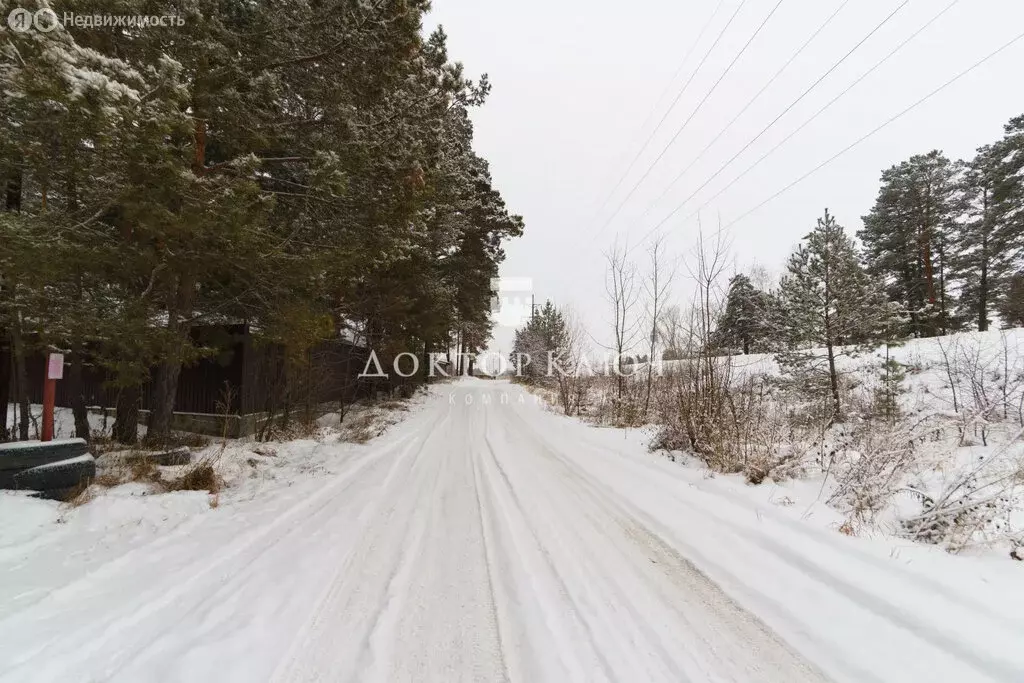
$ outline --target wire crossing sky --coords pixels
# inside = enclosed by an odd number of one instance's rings
[[[775,274],[826,205],[851,234],[856,232],[878,193],[881,171],[914,155],[939,149],[952,159],[972,158],[976,149],[1001,137],[1003,124],[1024,112],[1024,97],[1017,86],[1024,42],[1017,42],[936,92],[937,88],[1015,37],[1024,25],[1024,3],[1014,0],[871,3],[811,0],[722,1],[721,5],[695,0],[639,0],[626,6],[610,0],[557,3],[535,0],[506,4],[476,0],[437,0],[426,28],[443,24],[470,77],[486,72],[494,88],[485,106],[472,112],[476,141],[508,203],[525,217],[525,236],[508,245],[502,276],[532,278],[536,298],[574,307],[580,319],[603,342],[612,310],[603,299],[605,266],[602,254],[617,240],[633,248],[631,257],[644,267],[646,234],[665,234],[665,250],[685,259],[695,246],[698,208],[705,225],[730,225],[731,270],[745,270],[756,262]],[[679,277],[670,298],[685,306],[692,284]],[[653,104],[667,99],[674,103],[664,110]],[[494,348],[511,345],[496,337]]]

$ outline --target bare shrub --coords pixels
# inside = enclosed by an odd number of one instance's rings
[[[81,483],[66,494],[63,499],[63,504],[66,508],[71,509],[77,508],[90,502],[96,498],[96,490],[91,481],[87,480]]]
[[[154,492],[165,492],[187,490],[207,490],[214,493],[220,490],[223,482],[218,473],[217,468],[224,451],[223,447],[216,451],[178,469],[161,468],[152,458],[146,457],[146,453],[135,451],[119,454],[113,453],[106,455],[101,463],[100,470],[93,483],[101,487],[110,488],[133,482],[149,485]]]
[[[1024,463],[1019,448],[1014,448],[1024,434],[1024,428],[994,453],[977,459],[972,466],[956,472],[937,494],[930,495],[922,491],[914,491],[922,505],[922,513],[902,521],[903,530],[915,540],[944,545],[950,552],[959,552],[971,545],[1010,538],[1014,532],[1010,520],[1016,504],[1014,495]]]
[[[379,424],[379,419],[375,412],[371,411],[365,411],[351,417],[352,418],[342,425],[341,440],[343,441],[362,444],[370,440],[379,434],[383,430],[378,430]]]
[[[146,484],[153,484],[160,481],[161,475],[159,467],[151,460],[145,457],[145,453],[135,450],[126,452],[120,451],[113,451],[105,453],[98,461],[97,474],[92,483],[98,487],[105,488],[113,488],[131,482],[140,482]]]
[[[570,309],[564,307],[561,311],[565,325],[561,351],[553,364],[553,381],[557,389],[558,399],[563,411],[567,415],[579,414],[588,399],[593,380],[592,374],[586,365],[587,343],[587,335],[577,315]]]
[[[111,437],[104,434],[94,434],[89,443],[90,452],[97,458],[106,453],[114,451],[120,451],[126,447],[122,444],[117,442]]]
[[[802,469],[812,454],[816,427],[792,419],[793,414],[784,402],[780,401],[776,387],[761,376],[733,377],[732,358],[716,358],[712,366],[717,378],[715,382],[699,379],[700,368],[708,366],[701,362],[675,363],[656,386],[656,407],[660,428],[654,443],[654,448],[689,451],[715,472],[742,473],[751,484],[758,484],[769,478],[780,480],[792,476]]]
[[[736,430],[729,427],[736,413],[729,401],[732,378],[732,358],[716,356],[713,343],[714,328],[722,312],[723,291],[720,282],[725,268],[727,247],[720,230],[712,242],[706,242],[702,233],[698,232],[697,245],[687,267],[696,287],[693,304],[682,330],[678,333],[676,343],[683,358],[665,367],[664,395],[659,399],[659,411],[664,430],[661,440],[668,446],[690,451],[717,471],[728,472],[741,471],[742,457],[726,445]]]
[[[187,466],[186,470],[180,475],[172,479],[158,481],[159,486],[165,492],[181,491],[207,491],[214,494],[220,491],[222,485],[222,481],[215,468],[216,458],[205,458],[195,463]]]
[[[168,450],[175,448],[186,447],[195,450],[199,450],[206,447],[211,443],[211,439],[205,435],[187,432],[173,432],[168,436],[158,441],[144,441],[146,447],[151,449]]]
[[[664,311],[672,282],[675,276],[675,263],[665,264],[664,235],[658,235],[652,242],[648,250],[650,262],[650,269],[643,285],[647,308],[648,327],[649,333],[648,338],[646,374],[643,413],[646,418],[650,408],[657,348],[659,340],[659,326],[664,316]]]
[[[120,485],[124,483],[125,479],[121,476],[119,471],[108,471],[110,470],[97,474],[97,475],[93,482],[96,485],[103,488],[112,488]]]
[[[590,419],[597,424],[621,428],[628,428],[640,425],[643,421],[644,385],[629,374],[624,372],[621,377],[615,374],[613,369],[606,373],[598,374],[586,380],[587,395],[593,394],[596,398],[591,401]]]
[[[718,355],[714,342],[715,327],[722,314],[723,292],[720,283],[727,260],[725,243],[719,232],[712,241],[705,241],[701,235],[688,271],[698,287],[688,315],[675,326],[672,343],[677,360],[664,365],[663,375],[655,385],[655,410],[660,429],[654,444],[656,448],[688,451],[704,462],[712,471],[743,474],[750,483],[758,484],[768,478],[785,478],[802,468],[813,442],[812,433],[818,422],[814,420],[800,421],[785,402],[775,384],[760,376],[736,371],[734,356]]]
[[[699,358],[676,362],[666,370],[659,405],[659,417],[664,429],[660,441],[671,450],[689,450],[719,471],[739,471],[727,465],[730,458],[722,458],[720,450],[717,446],[727,428],[725,423],[728,416],[727,388],[732,359],[726,358]]]
[[[829,432],[829,440],[823,443],[823,456],[827,459],[825,472],[833,474],[836,486],[827,502],[848,513],[851,526],[869,524],[875,515],[890,505],[894,497],[905,489],[904,483],[917,463],[916,445],[930,428],[930,419],[912,421],[903,420],[893,423],[863,422],[848,430],[847,425],[839,425]]]
[[[381,435],[399,419],[393,413],[409,411],[408,399],[385,396],[378,399],[370,399],[351,404],[341,422],[339,440],[346,442],[362,444]],[[319,427],[314,425],[309,429],[303,429],[301,435],[306,438],[321,436]]]
[[[947,340],[937,339],[941,357],[938,368],[946,382],[944,388],[949,391],[948,399],[954,412],[960,417],[961,445],[968,445],[972,439],[979,439],[983,445],[987,445],[990,425],[994,422],[1012,420],[1024,428],[1024,355],[1010,348],[1009,336],[1003,331],[998,348],[993,349],[986,346],[982,337],[970,335],[958,335]]]
[[[158,482],[161,478],[161,474],[159,468],[153,461],[143,457],[130,458],[125,468],[127,474],[126,481],[139,482],[147,482],[151,483]]]

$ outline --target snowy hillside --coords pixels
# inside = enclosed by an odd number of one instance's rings
[[[768,478],[801,480],[819,491],[816,499],[826,501],[845,514],[844,534],[886,534],[941,544],[949,550],[979,552],[989,549],[1004,557],[1024,558],[1024,505],[1024,328],[921,339],[837,359],[843,391],[852,408],[844,421],[821,431],[782,435],[771,447],[778,453],[800,451]],[[771,396],[773,415],[784,420],[799,408],[775,385],[781,371],[773,353],[720,357],[715,361],[738,391]],[[887,357],[898,364],[900,376],[894,395],[898,412],[888,422],[870,414],[884,385],[882,375]],[[669,378],[685,373],[690,361],[667,361],[656,365],[656,375]],[[684,452],[673,452],[670,457],[705,466]],[[642,384],[646,366],[638,366],[632,385]],[[655,437],[651,443],[664,451],[663,438]],[[825,363],[823,348],[814,351]],[[662,428],[656,425],[647,428],[657,434]]]

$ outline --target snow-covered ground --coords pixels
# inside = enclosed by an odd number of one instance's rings
[[[54,420],[54,438],[58,439],[75,437],[75,427],[73,414],[69,408],[57,407],[55,411]],[[114,422],[112,411],[106,417],[97,410],[88,412],[88,419],[92,432],[96,434],[109,434]],[[30,404],[29,409],[29,439],[38,439],[42,417],[42,404]],[[17,418],[16,407],[13,403],[8,405],[7,426],[17,431]],[[146,435],[146,424],[139,424],[139,437]]]
[[[504,381],[467,380],[433,387],[399,424],[366,445],[343,443],[334,435],[282,444],[273,452],[240,442],[229,446],[234,470],[218,499],[197,491],[145,496],[140,484],[120,486],[75,509],[6,492],[0,501],[0,681],[546,681],[924,681],[1024,681],[1024,598],[1022,564],[987,556],[961,557],[885,535],[851,538],[837,532],[843,516],[822,502],[820,484],[806,481],[752,487],[735,477],[712,476],[648,452],[645,432],[599,429],[551,413],[530,394]]]
[[[849,354],[850,349],[838,349],[838,364],[846,421],[823,432],[797,420],[787,423],[789,415],[800,412],[792,397],[778,390],[773,381],[781,372],[773,354],[739,355],[715,359],[722,373],[739,386],[772,406],[762,415],[766,421],[790,426],[770,432],[774,438],[794,434],[792,442],[772,443],[778,453],[800,451],[795,462],[787,461],[783,475],[800,477],[824,499],[846,512],[846,531],[862,535],[882,532],[890,535],[911,534],[903,522],[924,514],[924,507],[937,504],[946,516],[937,529],[930,519],[915,530],[951,551],[972,554],[987,552],[1004,557],[1024,557],[1024,328],[964,333],[914,340],[865,353]],[[882,389],[883,366],[887,358],[896,362],[905,374],[893,399],[900,409],[890,423],[876,412],[878,394]],[[678,372],[687,361],[667,361],[656,366],[662,375]],[[605,399],[592,399],[592,403],[608,403],[610,383],[601,388]],[[644,364],[635,375],[642,382]],[[824,348],[813,351],[824,358]],[[948,523],[958,513],[956,524]]]

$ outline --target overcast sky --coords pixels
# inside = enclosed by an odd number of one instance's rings
[[[903,0],[850,0],[820,34],[703,157],[673,185],[669,185],[838,7],[843,0],[785,0],[700,109],[695,109],[775,6],[774,0],[662,0],[516,0],[435,0],[426,29],[442,24],[448,34],[451,58],[465,63],[468,75],[489,74],[494,88],[486,106],[474,112],[476,149],[490,161],[493,179],[512,211],[525,216],[525,236],[509,244],[502,276],[532,277],[538,301],[548,298],[574,308],[597,340],[610,336],[610,307],[604,299],[605,253],[615,240],[628,245],[642,270],[646,268],[645,236],[896,8]],[[945,7],[950,0],[910,0],[897,14],[660,228],[671,253],[683,258],[693,251],[698,209],[706,231],[728,224],[1024,30],[1024,3],[1020,0],[962,0],[756,168],[712,202],[708,200]],[[947,89],[729,229],[732,264],[741,271],[756,262],[775,271],[827,206],[852,235],[873,203],[881,170],[914,154],[940,149],[952,158],[968,158],[978,146],[998,139],[1007,120],[1024,112],[1024,43],[1023,39]],[[706,53],[707,57],[641,157],[613,195],[612,190]],[[692,291],[683,268],[674,287],[674,298],[684,305]],[[679,135],[614,218],[609,219],[673,137]],[[507,354],[511,344],[508,330],[497,330],[494,346]],[[717,8],[717,13],[681,70],[679,65]],[[710,54],[708,50],[739,7],[739,11]]]

